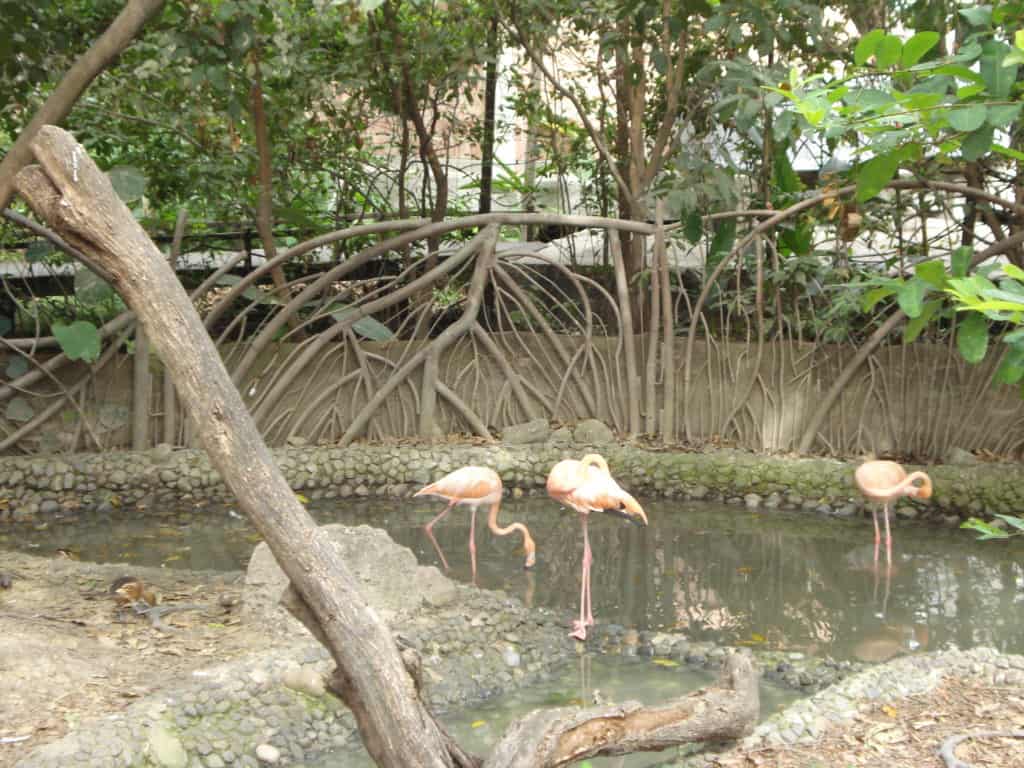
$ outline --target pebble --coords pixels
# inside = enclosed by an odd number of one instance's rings
[[[281,754],[279,749],[270,744],[262,743],[256,747],[256,757],[262,762],[268,764],[275,764],[279,762]]]

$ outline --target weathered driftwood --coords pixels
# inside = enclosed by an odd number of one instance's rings
[[[211,460],[267,542],[291,583],[285,604],[327,647],[338,665],[328,684],[353,711],[366,749],[380,766],[479,766],[482,761],[462,750],[433,718],[420,697],[422,678],[419,658],[412,648],[399,648],[388,629],[360,595],[357,583],[337,552],[293,494],[258,433],[211,340],[172,269],[114,193],[109,181],[67,132],[46,125],[32,146],[39,165],[27,167],[16,178],[17,189],[35,212],[71,244],[102,264],[126,302],[134,309],[169,372]],[[720,686],[660,707],[645,708],[633,703],[590,710],[535,713],[513,726],[494,752],[489,765],[553,766],[595,755],[662,749],[685,742],[732,738],[749,731],[758,713],[757,678],[749,656],[729,656]],[[485,251],[479,275],[485,274],[491,256]],[[493,243],[493,230],[484,235]]]
[[[738,738],[749,733],[759,714],[758,676],[749,653],[734,653],[726,657],[717,686],[701,690],[663,705],[647,707],[635,702],[583,709],[566,708],[535,710],[512,725],[484,764],[486,768],[553,768],[592,757],[621,755],[641,751],[658,751],[689,742],[712,742]]]

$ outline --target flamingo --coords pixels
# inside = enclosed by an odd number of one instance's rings
[[[926,499],[930,498],[932,491],[932,481],[924,471],[915,471],[908,475],[904,468],[897,462],[885,460],[871,460],[859,465],[854,474],[854,480],[861,494],[871,502],[882,503],[885,526],[887,565],[891,569],[891,536],[888,506],[902,496]],[[872,512],[875,532],[874,549],[874,564],[877,569],[880,536],[876,509],[872,507]]]
[[[590,511],[607,511],[619,514],[634,522],[644,525],[648,523],[646,515],[638,502],[618,485],[611,476],[606,460],[598,454],[588,454],[578,461],[569,459],[558,462],[551,470],[547,479],[547,492],[551,498],[579,512],[583,532],[584,548],[581,576],[580,619],[573,622],[573,629],[570,635],[580,640],[586,640],[586,627],[594,624],[591,605],[590,572],[592,556],[588,538],[588,520]]]
[[[521,530],[523,537],[523,544],[526,554],[525,568],[530,569],[535,563],[535,544],[526,526],[517,521],[504,528],[498,526],[497,517],[501,502],[503,487],[501,479],[495,471],[486,467],[468,466],[456,470],[416,492],[413,496],[434,496],[448,500],[448,506],[425,526],[425,531],[436,549],[446,570],[450,567],[431,530],[455,505],[462,504],[471,508],[471,525],[469,543],[473,581],[476,582],[475,518],[477,506],[490,505],[488,525],[494,534],[502,537]]]

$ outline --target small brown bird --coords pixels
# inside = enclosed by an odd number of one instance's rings
[[[109,591],[119,609],[132,608],[140,612],[157,604],[158,598],[153,589],[148,589],[141,580],[133,576],[122,576],[111,583]]]

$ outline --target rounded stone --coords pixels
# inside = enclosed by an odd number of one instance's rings
[[[278,763],[281,757],[280,750],[270,744],[262,743],[255,748],[256,756],[262,763],[269,764],[274,764]]]

